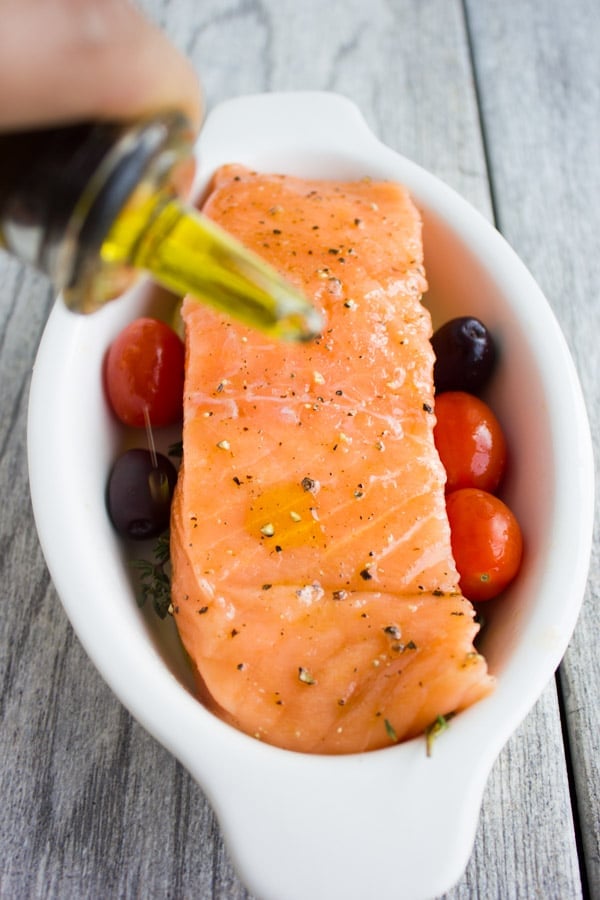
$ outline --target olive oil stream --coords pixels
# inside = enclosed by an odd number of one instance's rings
[[[101,259],[110,266],[124,264],[146,271],[159,283],[180,296],[189,295],[275,338],[294,341],[310,340],[319,334],[322,326],[321,317],[307,299],[258,256],[245,249],[239,242],[201,213],[182,204],[169,193],[158,192],[141,199],[137,197],[123,209],[111,228],[100,249]]]

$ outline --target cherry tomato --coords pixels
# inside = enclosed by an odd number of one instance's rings
[[[435,444],[447,474],[446,492],[449,493],[460,488],[473,487],[493,493],[497,490],[506,466],[507,449],[504,434],[496,417],[488,405],[473,395],[459,391],[442,393],[436,397],[435,410],[437,421],[434,430]]]
[[[485,601],[497,596],[513,580],[519,569],[522,557],[523,543],[520,527],[513,513],[500,499],[487,492],[472,488],[464,488],[447,495],[446,502],[451,532],[452,549],[460,579],[460,586],[464,596],[473,601]]]
[[[158,428],[172,424],[182,418],[185,351],[183,343],[178,335],[164,322],[151,318],[140,318],[127,325],[113,342],[108,351],[105,363],[105,383],[109,402],[118,419],[126,425],[141,428],[145,426],[145,408],[152,426]]]

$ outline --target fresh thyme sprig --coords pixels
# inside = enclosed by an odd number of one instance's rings
[[[153,560],[137,559],[131,562],[132,567],[139,573],[139,584],[138,605],[142,608],[147,602],[151,602],[154,610],[161,619],[165,618],[170,611],[171,603],[171,585],[169,568],[170,558],[170,547],[169,532],[165,531],[157,540],[153,550]]]

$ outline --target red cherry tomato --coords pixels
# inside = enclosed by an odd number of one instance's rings
[[[502,429],[494,413],[483,401],[471,394],[456,391],[442,393],[436,397],[435,408],[437,422],[434,431],[435,444],[447,474],[446,493],[469,486],[493,493],[497,490],[505,469],[507,452],[506,443]]]
[[[472,487],[455,491],[447,496],[446,503],[451,532],[452,549],[460,579],[460,586],[464,596],[473,601],[483,601],[496,597],[513,579],[520,568],[523,546],[521,530],[513,513],[500,499],[487,492]]]
[[[145,408],[152,426],[157,428],[172,424],[182,418],[185,347],[178,335],[164,322],[150,318],[140,318],[127,325],[113,342],[108,351],[105,363],[105,385],[110,404],[117,417],[126,425],[141,428],[145,425]]]

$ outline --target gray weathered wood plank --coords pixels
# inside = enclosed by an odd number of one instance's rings
[[[499,220],[503,231],[538,280],[558,318],[575,359],[588,408],[594,446],[600,447],[600,359],[597,348],[600,331],[600,263],[598,253],[600,222],[600,57],[595,49],[600,31],[600,5],[594,0],[577,0],[567,5],[557,2],[519,4],[510,17],[498,3],[468,1],[468,8]],[[597,495],[596,531],[588,589],[581,616],[560,672],[572,760],[587,880],[591,896],[600,896],[600,657],[597,650],[597,637],[600,632],[600,568],[598,532],[600,507]]]

